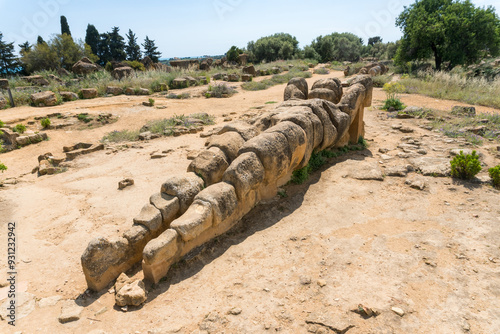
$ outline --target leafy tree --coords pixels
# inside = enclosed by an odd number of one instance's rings
[[[98,55],[100,36],[98,31],[94,25],[88,24],[86,32],[85,43],[89,45],[91,49],[93,54]]]
[[[226,54],[227,60],[233,62],[237,62],[238,60],[239,55],[244,52],[242,50],[235,46],[232,46],[228,51]]]
[[[396,25],[403,31],[403,37],[395,58],[396,62],[400,64],[414,60],[425,60],[432,56],[434,57],[437,70],[441,70],[444,62],[448,62],[447,68],[450,69],[457,65],[466,64],[471,64],[488,55],[497,56],[500,51],[500,21],[492,6],[485,8],[475,7],[470,1],[448,0],[417,0],[414,4],[406,7],[396,20]]]
[[[121,61],[126,59],[125,44],[124,39],[119,33],[119,28],[117,27],[113,27],[111,33],[109,33],[110,38],[109,43],[109,47],[112,59],[113,60],[117,61]]]
[[[20,52],[21,56],[22,56],[27,53],[31,51],[32,46],[27,40],[26,42],[22,44],[18,44],[19,49],[20,47]]]
[[[318,53],[312,46],[308,45],[309,46],[305,46],[303,52],[303,57],[307,59],[313,59],[319,61],[321,60],[321,56]]]
[[[66,34],[54,36],[48,43],[45,43],[34,45],[30,51],[25,53],[22,57],[22,61],[28,72],[31,72],[43,70],[54,70],[60,68],[71,69],[72,65],[85,56],[87,56],[94,61],[95,57],[91,52],[90,47],[86,47],[82,42],[76,43],[73,41],[72,37]]]
[[[145,58],[146,56],[150,58],[153,62],[157,63],[158,62],[160,57],[161,57],[161,52],[157,51],[158,49],[159,48],[155,46],[155,44],[154,40],[150,40],[146,35],[145,41],[142,45],[145,51],[144,50],[144,54]]]
[[[61,28],[61,35],[66,34],[70,36],[71,36],[71,34],[68,22],[65,16],[61,16],[60,18]]]
[[[3,42],[3,35],[0,31],[0,76],[4,76],[16,73],[19,69],[19,63],[13,52],[14,52],[14,42],[9,43]]]
[[[280,59],[290,59],[299,54],[298,42],[295,36],[284,33],[278,33],[273,35],[261,38],[255,42],[252,41],[248,43],[247,48],[250,53],[254,56],[256,62],[260,62],[264,61],[268,62]]]
[[[37,39],[37,43],[38,45],[45,44],[46,44],[46,43],[42,37],[40,36],[38,36]]]
[[[135,34],[133,33],[131,29],[129,29],[129,31],[127,35],[126,36],[128,40],[128,42],[126,48],[125,48],[127,56],[127,60],[132,61],[137,61],[141,59],[141,52],[140,47],[137,42],[137,38]]]
[[[380,36],[376,36],[374,37],[370,37],[368,40],[368,45],[371,45],[372,46],[376,44],[377,43],[382,43],[382,38]]]
[[[98,44],[97,49],[97,55],[99,58],[99,62],[98,60],[99,65],[104,66],[109,62],[112,60],[112,55],[110,49],[110,37],[109,33],[104,33],[100,35]]]
[[[319,55],[322,62],[335,61],[356,61],[360,59],[362,48],[362,40],[357,36],[351,33],[334,33],[329,35],[317,37],[311,44],[311,46]]]

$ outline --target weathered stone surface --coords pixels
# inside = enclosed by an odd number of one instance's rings
[[[94,64],[86,57],[83,58],[73,65],[72,70],[75,74],[86,75],[94,72],[98,70],[98,67]]]
[[[185,78],[177,78],[172,81],[171,88],[176,89],[180,89],[188,87],[189,83]]]
[[[233,122],[225,124],[216,134],[221,135],[227,132],[236,132],[246,141],[247,141],[256,136],[260,133],[258,129],[254,126],[243,121],[233,121]]]
[[[201,201],[210,203],[212,208],[213,226],[216,226],[233,215],[237,209],[238,201],[234,187],[230,184],[224,182],[220,182],[210,186],[203,190],[195,197],[195,201]]]
[[[237,74],[233,73],[228,75],[228,81],[233,82],[238,82],[240,80],[240,76]]]
[[[365,87],[361,83],[357,83],[352,85],[346,89],[341,100],[340,104],[348,107],[341,111],[348,113],[352,120],[356,115],[361,105],[363,105],[366,91]]]
[[[134,184],[134,180],[130,178],[128,178],[119,182],[118,189],[121,190],[125,188],[133,185]]]
[[[383,181],[384,179],[383,173],[377,163],[366,162],[364,163],[358,163],[355,168],[350,174],[350,177],[360,180],[370,180]]]
[[[420,176],[416,176],[411,178],[406,179],[405,184],[409,185],[411,188],[419,190],[424,190],[427,186],[425,179],[426,178],[424,178]]]
[[[116,68],[112,71],[112,75],[115,79],[120,80],[126,77],[131,76],[134,72],[134,71],[131,67],[125,66],[123,67]]]
[[[115,95],[119,95],[123,94],[123,89],[119,87],[115,86],[108,86],[105,93]]]
[[[237,197],[241,202],[251,190],[256,190],[261,185],[265,178],[265,169],[261,162],[255,153],[250,152],[248,153],[244,153],[238,156],[228,168],[223,175],[223,181],[234,186]]]
[[[339,107],[331,102],[325,101],[323,105],[325,109],[328,113],[331,121],[333,125],[337,130],[337,136],[336,141],[339,141],[348,131],[351,123],[351,119],[349,115],[341,111]]]
[[[445,158],[429,157],[419,157],[415,158],[409,159],[409,161],[415,168],[415,169],[420,171],[423,175],[427,176],[431,176],[444,177],[449,175],[451,171],[450,160]]]
[[[241,147],[245,142],[242,136],[237,132],[230,131],[232,132],[226,132],[220,135],[211,136],[207,143],[208,148],[216,147],[222,150],[228,159],[228,163],[231,163],[238,156],[238,152]]]
[[[116,280],[114,285],[115,293],[115,294],[119,292],[125,285],[133,282],[133,281],[129,276],[124,273],[121,273]]]
[[[81,92],[83,98],[86,99],[90,99],[95,98],[98,96],[98,92],[97,89],[93,88],[89,88],[87,89],[82,89]]]
[[[149,89],[143,88],[139,88],[137,92],[136,93],[137,95],[146,96],[150,95],[150,93]]]
[[[115,297],[115,301],[117,305],[121,307],[126,306],[139,306],[144,303],[147,299],[147,294],[144,283],[143,281],[138,280],[131,283],[124,285],[117,293]]]
[[[51,296],[53,297],[41,298],[37,303],[38,307],[41,308],[49,307],[54,306],[63,298],[60,296]]]
[[[243,74],[241,77],[242,81],[244,82],[248,82],[252,81],[253,76],[249,74]]]
[[[99,151],[100,150],[104,150],[104,144],[97,144],[93,145],[89,148],[84,148],[69,152],[66,152],[66,156],[68,160],[71,160],[77,157],[78,156],[88,154]]]
[[[305,134],[306,138],[306,146],[302,163],[296,168],[301,168],[307,165],[315,147],[321,143],[323,135],[323,128],[320,120],[312,112],[310,108],[303,106],[280,108],[275,110],[279,112],[272,117],[273,125],[282,122],[289,121],[301,127]]]
[[[306,96],[299,88],[294,85],[289,85],[285,88],[284,95],[284,101],[293,100],[306,100]]]
[[[30,293],[21,291],[16,291],[15,296],[16,301],[15,308],[15,320],[19,320],[26,317],[34,311],[36,307],[36,296]],[[2,295],[5,291],[5,295],[1,298],[5,298],[4,300],[0,305],[0,320],[5,323],[3,326],[7,326],[6,321],[11,321],[10,314],[10,310],[7,308],[11,306],[11,300],[8,296],[8,290],[3,289]],[[3,276],[6,277],[6,275]]]
[[[179,200],[180,214],[184,213],[192,203],[194,198],[204,187],[204,183],[202,179],[193,173],[185,173],[187,174],[177,175],[172,176],[161,186],[161,192],[171,196],[176,196]]]
[[[8,102],[5,98],[1,97],[0,98],[0,110],[3,109],[7,106]]]
[[[35,75],[31,76],[27,76],[22,78],[27,81],[31,84],[37,86],[46,86],[50,84],[49,81],[44,78],[40,75]]]
[[[150,203],[160,211],[161,213],[163,225],[163,229],[167,229],[172,221],[176,218],[179,213],[180,209],[179,199],[177,197],[173,196],[163,193],[156,193],[150,197]]]
[[[291,153],[291,160],[290,164],[289,171],[293,171],[299,166],[300,166],[305,156],[305,152],[307,147],[306,134],[302,128],[294,123],[289,121],[283,121],[265,131],[269,133],[277,132],[285,135],[289,145],[289,149]]]
[[[76,321],[80,319],[82,311],[83,311],[83,307],[79,306],[74,300],[65,300],[61,308],[61,313],[58,319],[60,323],[64,324],[65,323]]]
[[[141,210],[140,214],[133,219],[134,223],[145,226],[153,235],[158,235],[159,233],[163,232],[162,227],[162,223],[163,221],[161,213],[156,207],[150,204],[146,204]]]
[[[315,82],[312,87],[312,90],[323,88],[323,89],[327,89],[333,92],[333,96],[332,99],[326,99],[329,101],[336,104],[340,102],[341,99],[343,94],[343,90],[341,82],[338,78],[331,78],[327,79],[321,79]]]
[[[178,258],[180,249],[179,246],[179,234],[173,229],[168,229],[158,237],[150,241],[144,249],[142,266],[145,279],[156,284],[166,275],[170,267]]]
[[[132,263],[135,263],[141,260],[142,252],[147,243],[157,235],[153,235],[148,228],[143,225],[134,225],[129,229],[123,233],[123,237],[128,241],[129,247],[128,261]]]
[[[390,166],[385,169],[385,175],[395,177],[404,177],[408,174],[409,170],[408,166]]]
[[[135,95],[135,89],[131,87],[129,87],[125,89],[125,94],[128,95]]]
[[[306,82],[305,78],[294,78],[289,81],[287,86],[288,86],[292,85],[297,87],[302,93],[304,95],[304,99],[307,100],[308,98],[308,90],[309,92],[307,81]]]
[[[351,86],[353,86],[357,84],[361,84],[365,89],[365,97],[363,103],[365,108],[370,107],[372,103],[373,87],[373,82],[372,78],[368,75],[358,75],[349,80],[350,87]],[[345,95],[345,90],[344,93]],[[342,104],[342,99],[341,102]]]
[[[168,261],[177,255],[178,249],[178,238],[179,234],[173,229],[169,229],[164,232],[158,237],[150,241],[144,249],[143,254],[143,259],[146,264],[150,265],[161,262]]]
[[[51,91],[47,91],[43,92],[37,93],[31,95],[31,100],[35,106],[39,107],[48,106],[53,106],[57,104],[57,98],[55,93]]]
[[[465,148],[455,148],[457,149],[452,149],[450,150],[450,154],[451,156],[455,156],[460,155],[461,151],[464,155],[472,155],[473,151],[476,151],[476,153],[481,159],[483,156],[483,154],[477,150]]]
[[[129,243],[125,238],[109,239],[101,237],[92,240],[81,257],[82,266],[89,289],[96,291],[99,291],[106,287],[106,285],[118,276],[126,267],[128,270],[127,262],[127,258],[129,247]]]
[[[317,89],[312,89],[309,93],[309,99],[317,99],[315,98],[321,99],[332,102],[332,103],[336,103],[337,98],[335,94],[332,90],[324,88],[315,88]]]
[[[252,65],[247,66],[243,67],[242,71],[245,75],[246,74],[250,75],[254,77],[256,76],[256,71],[254,66]]]
[[[171,228],[177,231],[177,232],[185,242],[191,241],[208,229],[212,227],[213,217],[213,212],[211,204],[208,202],[197,200],[196,199],[183,215],[171,223]]]
[[[0,139],[3,140],[4,144],[7,145],[17,146],[17,138],[20,137],[19,133],[15,132],[14,133],[11,129],[5,128],[1,128],[1,130],[0,131],[4,134],[2,135],[1,135]]]
[[[193,172],[202,177],[205,182],[207,186],[221,181],[223,173],[227,168],[229,166],[228,159],[225,154],[222,150],[216,147],[212,147],[200,153],[197,158],[194,159],[188,167],[188,172]]]
[[[71,101],[78,100],[79,98],[77,94],[73,92],[64,92],[62,91],[58,93],[61,95],[63,101]]]
[[[250,152],[252,152],[256,154],[263,165],[265,169],[265,179],[268,183],[276,180],[286,175],[290,166],[291,154],[287,139],[283,134],[276,132],[264,133],[246,142],[240,150],[239,154]]]

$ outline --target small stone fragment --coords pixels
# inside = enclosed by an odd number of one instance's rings
[[[76,304],[74,300],[65,300],[61,308],[61,313],[58,319],[60,323],[64,324],[65,323],[76,321],[80,319],[82,311],[83,311],[83,307],[80,306]]]
[[[228,314],[233,315],[238,315],[242,313],[242,309],[235,307],[236,308],[232,308],[228,313]]]
[[[403,310],[400,308],[396,307],[392,307],[391,310],[395,313],[401,317],[403,317],[405,314],[404,310]]]
[[[128,178],[119,182],[119,190],[121,190],[127,187],[134,185],[134,180],[129,178]]]
[[[311,280],[312,281],[310,277],[306,276],[301,276],[300,279],[300,284],[303,285],[307,285],[311,284]]]
[[[321,287],[323,287],[327,285],[327,284],[326,280],[321,279],[317,281],[317,284]]]

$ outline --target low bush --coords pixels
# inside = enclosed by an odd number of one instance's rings
[[[205,94],[205,97],[210,98],[222,98],[229,97],[237,93],[237,91],[226,84],[224,83],[220,84],[210,85],[208,89]]]
[[[128,64],[127,65],[135,70],[141,71],[145,71],[145,65],[138,61],[123,61],[124,64]]]
[[[382,88],[385,84],[389,83],[392,79],[392,76],[388,75],[378,75],[380,76],[376,76],[372,77],[374,87]]]
[[[21,124],[17,124],[13,129],[13,131],[19,133],[19,134],[23,134],[27,129],[25,125]]]
[[[113,143],[122,142],[133,141],[137,141],[139,137],[139,131],[121,130],[123,131],[114,131],[106,135],[101,141],[102,142],[115,142]]]
[[[0,128],[5,126],[5,123],[0,120]]]
[[[45,118],[41,120],[41,126],[45,129],[49,128],[51,124],[51,122],[49,118]]]
[[[264,90],[270,87],[280,84],[288,83],[292,78],[298,77],[309,78],[313,75],[308,71],[301,71],[294,68],[287,73],[279,75],[274,75],[272,78],[259,81],[247,82],[241,85],[242,89],[251,91]]]
[[[399,98],[389,98],[391,99],[386,99],[382,108],[382,110],[388,110],[391,108],[393,108],[395,110],[402,110],[406,108],[406,107]]]
[[[155,102],[155,100],[151,98],[149,98],[149,102],[151,106],[154,106]]]
[[[496,165],[498,166],[488,169],[489,175],[491,177],[493,186],[497,188],[500,188],[500,165]]]
[[[171,99],[189,99],[191,97],[189,93],[183,93],[179,94],[171,93],[167,95],[166,94],[166,98]]]
[[[327,68],[322,67],[314,70],[314,74],[326,75],[330,73]]]
[[[0,162],[0,170],[2,173],[8,169],[4,164]]]
[[[92,121],[92,119],[88,114],[84,113],[77,115],[77,119],[86,123],[88,123]]]
[[[450,161],[451,167],[451,176],[458,179],[467,180],[474,178],[482,169],[480,163],[479,158],[475,150],[470,154],[465,155],[462,150],[454,159]]]

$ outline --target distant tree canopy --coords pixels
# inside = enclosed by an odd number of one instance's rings
[[[141,52],[140,47],[137,42],[137,38],[135,34],[133,33],[131,29],[129,29],[129,31],[127,35],[126,35],[128,42],[125,49],[126,51],[127,56],[127,60],[132,61],[137,61],[141,59]]]
[[[368,40],[368,45],[371,45],[372,46],[378,43],[382,43],[383,40],[382,39],[380,36],[376,36],[374,37],[370,37]]]
[[[358,61],[361,55],[363,44],[361,39],[357,36],[351,33],[331,33],[333,34],[317,37],[311,44],[311,46],[319,56],[319,60],[323,62],[334,61]],[[307,51],[308,54],[315,55],[309,48]]]
[[[243,53],[243,51],[237,47],[236,46],[232,46],[228,51],[226,54],[227,59],[228,61],[237,62],[238,60],[239,55]]]
[[[116,27],[113,27],[111,33],[109,33],[109,47],[112,59],[113,60],[118,61],[122,61],[126,59],[125,45],[124,39],[119,33],[120,28]]]
[[[98,31],[94,25],[88,24],[86,32],[85,43],[90,46],[91,49],[94,54],[97,55],[99,50],[99,46],[100,36]]]
[[[19,68],[19,63],[18,59],[14,56],[14,42],[8,43],[3,41],[3,35],[0,31],[0,76],[4,76],[11,75],[17,72]]]
[[[469,1],[447,0],[417,0],[415,3],[405,8],[396,21],[396,25],[403,31],[403,37],[396,53],[395,61],[400,64],[414,60],[425,60],[432,56],[434,57],[437,70],[441,70],[443,63],[448,62],[447,69],[463,64],[471,64],[488,55],[495,56],[499,54],[500,48],[500,21],[493,7],[482,8],[476,7]]]
[[[146,56],[150,58],[153,62],[157,63],[158,62],[160,57],[161,57],[161,53],[158,51],[158,47],[156,47],[155,42],[154,40],[150,40],[148,36],[147,35],[144,42],[142,45],[145,51],[144,50],[144,54],[145,58]]]
[[[28,72],[31,72],[43,70],[54,70],[60,68],[64,68],[68,70],[80,59],[85,56],[90,58],[92,60],[97,60],[96,56],[91,53],[90,47],[85,47],[84,42],[75,43],[72,38],[72,37],[66,34],[57,35],[47,43],[37,44],[32,47],[30,51],[23,53],[22,60]]]
[[[71,36],[71,34],[70,30],[69,25],[65,16],[61,16],[60,18],[61,28],[61,36],[62,34],[66,34],[70,36]]]
[[[268,62],[280,59],[286,60],[291,59],[299,53],[298,42],[295,37],[285,33],[278,33],[273,35],[261,38],[254,42],[252,41],[248,43],[247,48],[250,55],[250,61],[260,62],[264,61]]]

